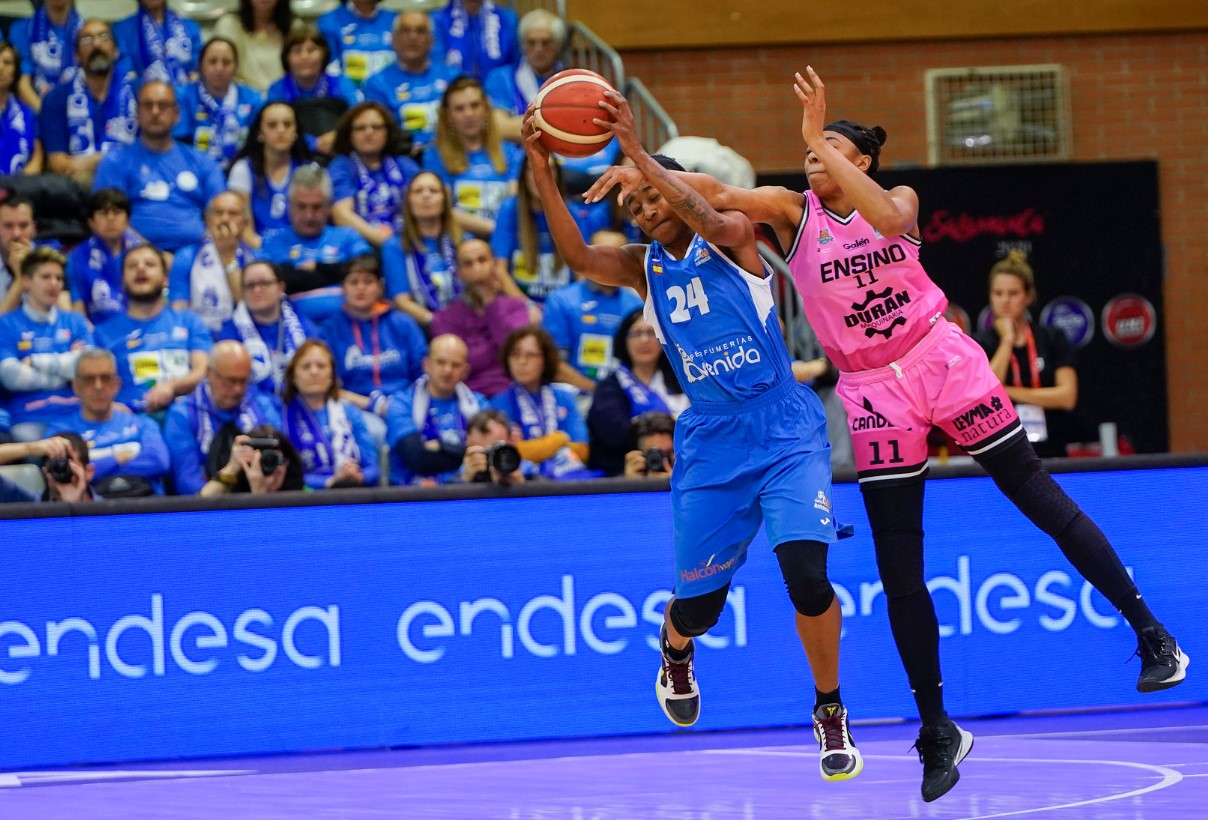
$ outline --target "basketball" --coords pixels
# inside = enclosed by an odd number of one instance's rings
[[[568,69],[553,75],[541,87],[535,99],[535,123],[540,132],[540,141],[551,151],[562,156],[575,158],[591,156],[611,141],[613,135],[594,123],[592,119],[611,120],[611,114],[598,106],[611,86],[605,78],[594,72],[582,69]]]

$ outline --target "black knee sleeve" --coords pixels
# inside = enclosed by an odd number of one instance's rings
[[[816,617],[826,612],[834,601],[835,593],[827,575],[827,561],[828,545],[822,542],[798,540],[781,543],[774,550],[777,557],[789,596],[797,612],[806,617]]]
[[[1055,538],[1084,514],[1079,507],[1045,470],[1041,461],[1025,436],[1017,435],[1007,444],[975,458],[977,462],[984,468],[1007,498],[1042,531]]]
[[[922,478],[912,482],[881,487],[862,483],[861,490],[871,526],[879,574],[887,599],[901,599],[926,591],[923,558],[923,530],[922,525],[924,490],[924,482]]]
[[[670,609],[670,620],[676,632],[685,637],[696,637],[704,634],[716,624],[724,607],[730,586],[728,582],[724,587],[702,595],[688,598],[675,598]]]

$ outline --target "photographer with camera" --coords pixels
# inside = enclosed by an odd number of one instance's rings
[[[662,412],[646,412],[634,419],[631,426],[631,435],[637,449],[626,452],[624,474],[625,478],[669,478],[675,461],[673,445],[675,422],[670,414]]]
[[[297,451],[284,434],[276,428],[268,425],[258,425],[245,434],[236,435],[224,453],[217,442],[206,465],[211,468],[225,458],[225,464],[213,472],[198,494],[203,497],[211,497],[234,493],[262,494],[305,489],[302,461]]]
[[[95,471],[90,462],[87,443],[77,433],[65,432],[49,438],[28,442],[0,444],[0,465],[24,459],[44,458],[43,475],[47,488],[41,499],[15,482],[0,476],[0,502],[60,501],[70,503],[90,502],[101,498],[90,485]]]
[[[490,482],[502,486],[508,486],[526,481],[521,466],[522,459],[516,445],[519,435],[513,428],[505,412],[494,408],[488,408],[475,413],[467,422],[466,449],[462,465],[462,480],[468,483],[483,483]]]

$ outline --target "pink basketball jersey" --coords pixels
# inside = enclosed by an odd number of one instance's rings
[[[930,279],[918,261],[920,241],[909,236],[883,237],[856,210],[845,218],[828,211],[812,191],[806,191],[803,218],[787,261],[803,301],[805,313],[827,356],[841,372],[854,372],[887,366],[903,356],[925,336],[948,305],[945,295]]]

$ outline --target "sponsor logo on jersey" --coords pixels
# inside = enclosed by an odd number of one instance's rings
[[[813,503],[814,508],[821,511],[829,513],[831,509],[830,503],[823,490],[818,490]]]
[[[870,253],[829,260],[821,264],[821,279],[824,283],[838,281],[843,278],[870,272],[882,266],[906,261],[907,254],[900,244],[896,243]]]
[[[753,336],[747,335],[724,343],[713,345],[689,354],[681,347],[677,346],[688,382],[692,383],[734,371],[748,364],[759,364],[762,360],[761,352],[756,348],[746,348],[746,344],[753,343]]]
[[[863,301],[850,303],[853,312],[844,317],[845,325],[850,328],[866,326],[866,334],[870,338],[875,333],[880,333],[888,338],[896,327],[905,324],[905,320],[900,316],[887,326],[878,330],[870,327],[879,323],[884,319],[891,318],[900,313],[904,306],[912,301],[908,291],[895,292],[892,287],[888,287],[883,291],[878,292],[871,289],[865,292]]]

